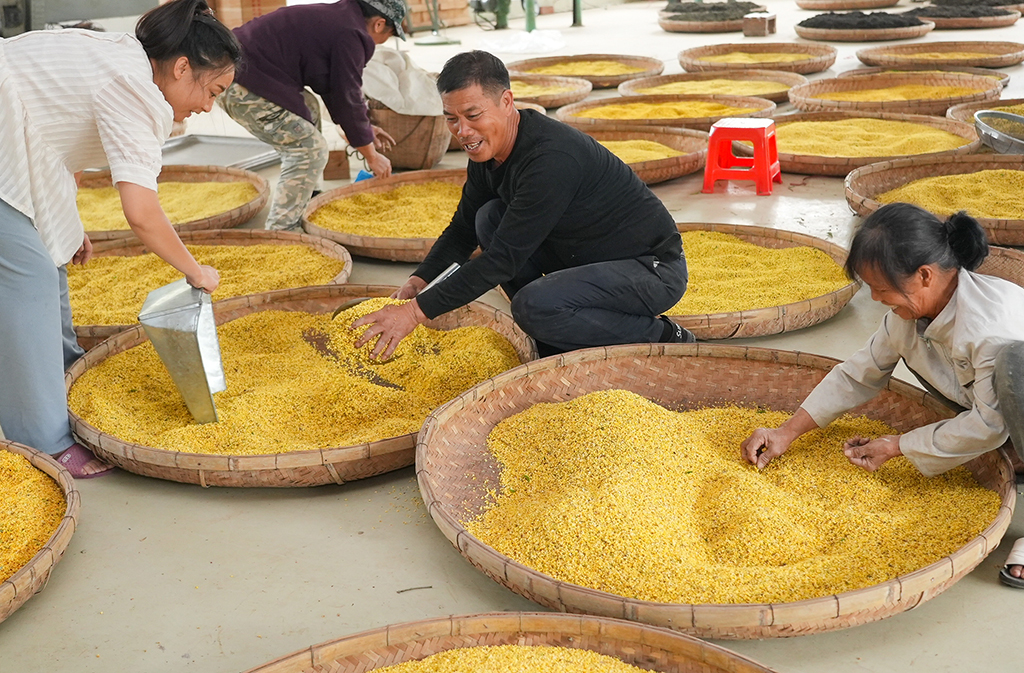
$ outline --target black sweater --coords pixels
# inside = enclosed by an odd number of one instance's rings
[[[506,162],[470,162],[460,202],[452,220],[414,274],[429,282],[454,261],[463,265],[453,276],[417,297],[419,307],[429,319],[466,304],[501,283],[511,280],[535,252],[542,248],[545,259],[555,259],[562,269],[598,262],[654,256],[667,260],[682,256],[681,240],[671,214],[630,168],[592,138],[571,127],[532,110],[522,110],[515,144]],[[475,227],[476,213],[486,202],[498,198],[508,207],[489,248],[473,260],[468,259],[478,245]]]

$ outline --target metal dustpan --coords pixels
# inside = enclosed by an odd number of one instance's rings
[[[190,413],[198,423],[217,422],[217,415],[213,394],[227,389],[210,294],[190,286],[184,278],[149,292],[139,316],[139,320],[178,389]]]

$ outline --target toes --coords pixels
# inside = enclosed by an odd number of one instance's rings
[[[1008,573],[1012,576],[1018,578],[1022,577],[1022,571],[1024,571],[1024,566],[1020,565],[1012,565],[1008,567]]]

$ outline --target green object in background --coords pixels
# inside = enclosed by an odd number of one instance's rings
[[[527,32],[533,32],[536,28],[536,0],[525,0],[524,8],[525,14],[525,28]]]
[[[495,12],[496,21],[495,22],[495,29],[508,29],[508,18],[511,0],[497,0],[497,4]]]

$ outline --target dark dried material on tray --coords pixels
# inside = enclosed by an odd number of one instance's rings
[[[887,29],[923,25],[922,21],[915,16],[908,16],[907,13],[894,14],[886,12],[875,12],[867,13],[857,11],[840,13],[832,12],[820,14],[800,22],[798,25],[806,28],[851,30],[852,29]]]
[[[948,6],[974,6],[997,7],[1009,6],[1015,4],[1014,0],[930,0],[933,5],[945,7]]]
[[[664,10],[673,13],[666,18],[675,21],[706,22],[735,20],[740,19],[747,14],[756,11],[762,10],[764,6],[751,2],[733,2],[699,3],[694,2],[678,3],[670,2]]]
[[[995,7],[968,5],[957,5],[955,6],[939,6],[916,8],[903,13],[905,14],[920,17],[949,18],[966,18],[1000,16],[1010,15],[1011,11]]]

